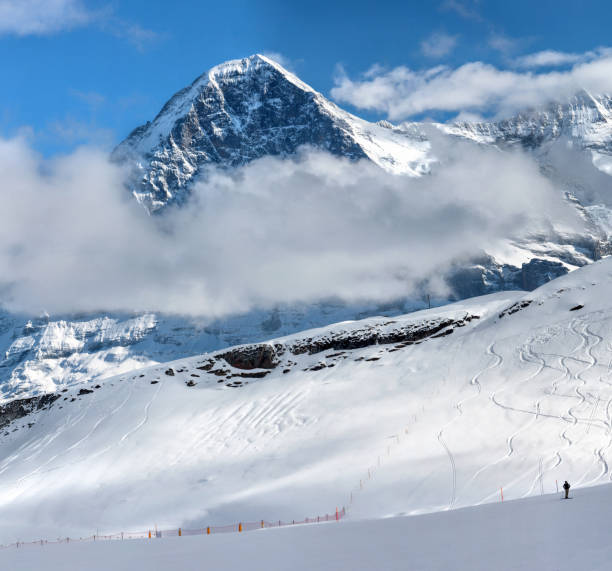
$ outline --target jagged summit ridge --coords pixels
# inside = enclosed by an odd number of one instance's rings
[[[563,136],[579,144],[580,148],[607,153],[612,153],[612,96],[608,94],[592,94],[583,89],[567,101],[561,102],[553,102],[543,107],[525,110],[508,119],[491,122],[461,122],[450,124],[437,124],[438,128],[446,133],[463,137],[479,143],[505,145],[518,143],[527,148],[536,148],[547,142],[553,141]]]
[[[342,110],[277,63],[262,55],[254,55],[247,58],[227,62],[214,67],[168,101],[154,120],[136,129],[114,150],[113,157],[134,167],[131,183],[135,196],[152,211],[171,203],[183,202],[188,195],[189,187],[206,166],[236,167],[267,155],[286,156],[294,153],[301,145],[310,145],[353,160],[367,157],[388,169],[408,174],[418,174],[427,170],[428,143],[419,136],[404,130],[368,123]]]

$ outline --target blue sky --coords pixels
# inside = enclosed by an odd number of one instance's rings
[[[498,79],[502,70],[513,72],[512,85],[530,80],[529,94],[540,89],[532,83],[533,77],[601,59],[602,53],[584,55],[608,44],[611,7],[607,1],[528,1],[444,0],[428,2],[351,1],[313,0],[309,2],[223,0],[219,2],[132,0],[0,0],[0,58],[3,78],[0,93],[0,135],[7,137],[27,131],[37,149],[48,155],[64,152],[84,143],[110,148],[128,134],[132,128],[152,118],[173,93],[216,63],[258,52],[278,54],[301,78],[326,95],[333,94],[342,105],[368,118],[389,117],[395,120],[453,115],[464,109],[441,104],[432,107],[418,103],[414,91],[422,88],[432,69],[456,70],[471,62],[490,64]],[[500,100],[500,93],[489,94],[482,105],[471,91],[464,99],[467,110],[482,113]],[[566,56],[552,65],[522,61],[521,57],[546,50]],[[477,80],[487,82],[492,69],[479,67]],[[445,79],[463,82],[462,76]]]

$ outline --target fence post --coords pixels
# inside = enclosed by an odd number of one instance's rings
[[[558,484],[558,480],[555,480],[556,484],[556,488],[558,494],[559,491]]]
[[[210,535],[211,531],[210,530],[210,526],[208,526],[206,532],[207,535]]]
[[[339,521],[339,514],[338,507],[336,507],[336,521]]]
[[[503,491],[503,487],[501,487],[500,489],[501,499],[502,504],[504,500]]]
[[[178,536],[181,537],[182,535],[182,529],[180,528],[178,528]]]
[[[149,530],[148,533],[148,538],[151,539],[152,533],[151,535],[151,530]]]
[[[261,523],[261,527],[263,530],[264,526],[264,521],[262,518]]]
[[[239,523],[238,530],[240,532],[242,532],[243,531],[242,524],[243,523]]]

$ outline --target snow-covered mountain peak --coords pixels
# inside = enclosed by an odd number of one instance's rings
[[[246,58],[229,61],[214,67],[172,97],[153,120],[134,130],[114,151],[113,159],[130,164],[133,169],[131,184],[135,196],[152,212],[172,203],[180,203],[186,200],[190,187],[206,167],[214,165],[226,168],[238,167],[263,156],[285,156],[294,154],[300,146],[310,145],[353,160],[369,158],[387,170],[403,174],[416,175],[429,170],[429,145],[422,137],[392,126],[372,124],[345,112],[272,59],[258,54]]]

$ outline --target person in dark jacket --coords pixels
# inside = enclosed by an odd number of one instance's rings
[[[571,486],[570,485],[568,482],[569,481],[565,481],[563,485],[563,489],[565,490],[565,499],[569,499],[569,491]]]

